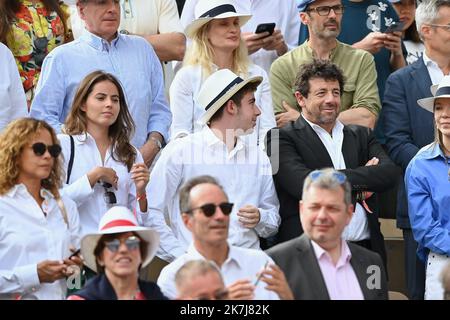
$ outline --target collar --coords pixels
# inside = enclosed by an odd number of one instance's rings
[[[346,241],[343,239],[341,239],[341,254],[336,265],[336,268],[340,267],[344,265],[349,262],[352,256],[351,252]],[[324,257],[330,261],[332,261],[331,257],[327,251],[322,248],[322,247],[312,240],[311,239],[311,243],[317,260],[320,260]]]
[[[84,133],[76,135],[73,135],[74,141],[75,143],[80,145],[81,144],[85,144],[91,141],[95,143],[95,141],[93,137],[87,132]]]
[[[223,265],[225,265],[233,261],[235,263],[241,268],[240,259],[240,258],[239,254],[234,246],[230,244],[228,240],[227,239],[228,249],[229,247],[228,256],[224,262]],[[211,260],[208,259],[198,252],[198,251],[195,247],[193,242],[192,241],[187,250],[187,255],[192,258],[197,259],[201,259],[210,261],[214,263],[215,265],[215,262]],[[216,265],[219,270],[221,270],[221,268],[220,267]]]
[[[225,147],[225,143],[221,140],[214,134],[213,130],[206,125],[202,130],[202,134],[204,137],[204,143],[205,141],[208,147],[212,147],[214,145],[219,145]],[[242,138],[238,136],[237,139],[236,145],[230,153],[239,151],[240,150],[244,148],[244,142]]]
[[[25,195],[29,195],[29,193],[25,185],[21,183],[14,185],[6,194],[6,196],[13,198],[14,197],[18,194]],[[54,198],[53,194],[48,190],[43,188],[40,189],[40,194],[44,199],[48,201],[50,199]]]
[[[449,158],[445,156],[439,145],[439,143],[435,142],[432,143],[426,146],[421,149],[422,153],[422,156],[426,159],[434,159],[438,157],[440,157],[446,160]]]
[[[336,119],[335,125],[332,130],[332,136],[335,137],[336,135],[336,133],[340,133],[343,132],[344,127],[343,123]],[[301,114],[302,118],[311,126],[313,130],[317,132],[319,129],[319,131],[323,131],[329,134],[325,129],[320,126],[316,124],[311,122],[305,118],[303,114]]]
[[[111,45],[109,42],[102,38],[92,33],[91,33],[86,29],[84,29],[80,39],[95,49],[99,51],[105,51],[107,52],[111,46],[117,47],[118,42],[118,40],[125,36],[117,32],[117,34],[116,38],[112,40]]]
[[[423,60],[426,67],[433,66],[434,66],[438,67],[437,63],[432,60],[427,56],[426,51],[425,49],[423,52]]]
[[[334,58],[336,54],[342,46],[342,43],[340,42],[336,39],[336,46],[332,49],[330,53],[329,59],[331,62]],[[308,40],[306,44],[306,49],[309,54],[313,57],[315,56],[315,52],[311,46],[310,45],[310,41]]]

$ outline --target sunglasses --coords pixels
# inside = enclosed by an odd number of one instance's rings
[[[337,171],[336,171],[331,174],[334,179],[336,179],[339,184],[343,184],[347,179],[346,175],[344,173]],[[309,175],[312,181],[316,181],[318,178],[324,175],[324,171],[320,170],[314,170],[316,171],[312,171]]]
[[[54,158],[56,158],[60,155],[61,151],[62,150],[60,145],[58,144],[51,145],[47,145],[41,142],[37,142],[39,143],[36,143],[31,146],[33,151],[36,156],[43,156],[48,149],[49,154]]]
[[[211,295],[213,296],[215,300],[224,300],[228,299],[228,294],[229,294],[228,290],[224,289],[214,293]],[[199,296],[194,300],[212,300],[210,295],[204,294]]]
[[[114,192],[109,190],[110,188],[111,190],[112,186],[111,184],[107,182],[99,181],[99,182],[101,185],[105,190],[105,192],[103,196],[104,200],[106,203],[107,204],[116,204],[117,202],[117,200]]]
[[[210,217],[214,215],[217,207],[221,207],[220,208],[224,215],[230,215],[231,212],[234,204],[232,203],[224,202],[217,205],[212,203],[208,203],[198,207],[190,209],[187,213],[191,213],[195,210],[201,210],[206,217]]]
[[[140,244],[141,240],[137,237],[135,236],[131,236],[126,239],[122,241],[119,239],[115,239],[111,241],[105,241],[104,243],[106,248],[113,253],[116,253],[119,249],[121,244],[124,243],[129,251],[137,250],[140,246]]]
[[[34,40],[34,44],[35,52],[33,56],[34,58],[35,64],[39,67],[41,67],[45,58],[47,54],[47,48],[49,40],[45,37],[39,37]]]

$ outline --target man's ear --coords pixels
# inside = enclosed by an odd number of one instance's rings
[[[81,18],[79,19],[85,20],[84,10],[86,5],[85,3],[81,3],[80,1],[77,1],[76,4],[77,9],[79,17]]]
[[[354,206],[353,204],[349,204],[346,209],[348,217],[346,224],[347,226],[350,222],[352,217],[353,217],[354,211]]]
[[[232,115],[236,114],[237,112],[238,107],[237,106],[234,102],[233,100],[228,100],[226,103],[225,108],[224,106],[225,110],[224,111],[229,114]]]
[[[305,12],[300,12],[299,14],[300,20],[302,24],[307,25],[309,24],[310,19],[309,15]]]
[[[425,38],[430,38],[431,36],[431,31],[432,27],[431,26],[426,24],[422,24],[420,30],[421,31],[420,34]]]
[[[191,231],[191,214],[186,213],[182,213],[182,220],[184,224],[189,231]]]
[[[295,91],[295,96],[296,100],[300,107],[304,107],[305,105],[305,98],[299,91]]]

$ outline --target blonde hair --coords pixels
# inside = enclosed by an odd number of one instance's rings
[[[0,135],[0,195],[3,195],[16,185],[21,170],[18,163],[24,149],[37,134],[41,130],[47,130],[51,135],[53,144],[59,144],[58,140],[53,128],[44,121],[31,118],[22,118],[14,121],[9,124]],[[51,192],[56,199],[60,197],[58,190],[62,184],[62,178],[63,174],[61,156],[53,160],[54,162],[52,169],[48,178],[41,180],[41,186]]]
[[[205,80],[212,72],[211,63],[213,62],[214,54],[213,48],[208,38],[208,33],[211,26],[211,21],[199,28],[193,37],[191,44],[186,51],[185,57],[183,61],[183,66],[194,65],[201,65]],[[239,45],[233,52],[233,62],[231,70],[242,77],[248,77],[248,68],[250,64],[250,61],[248,57],[248,52],[244,42],[241,38]]]

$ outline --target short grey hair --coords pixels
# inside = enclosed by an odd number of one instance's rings
[[[214,272],[218,274],[223,284],[223,278],[220,271],[216,265],[212,261],[204,260],[192,260],[187,262],[176,272],[175,277],[175,283],[178,290],[185,285],[188,280],[196,277],[205,275],[210,272]]]
[[[416,8],[415,18],[417,30],[422,39],[421,28],[422,24],[430,24],[435,22],[439,17],[439,10],[442,6],[446,6],[450,7],[450,0],[423,0]]]
[[[203,175],[201,176],[195,177],[187,181],[181,188],[179,194],[179,204],[181,213],[186,213],[191,210],[190,195],[191,190],[198,185],[203,184],[211,184],[216,186],[220,188],[227,198],[225,191],[224,193],[223,187],[219,184],[217,180],[211,176],[207,175]]]
[[[344,192],[344,201],[347,207],[352,203],[351,190],[351,186],[348,180],[343,173],[332,168],[327,168],[325,169],[312,171],[307,177],[304,182],[302,196],[302,200],[305,200],[307,193],[311,187],[314,187],[322,189],[330,190],[338,188],[342,188]],[[343,174],[345,179],[343,182],[339,179]]]

